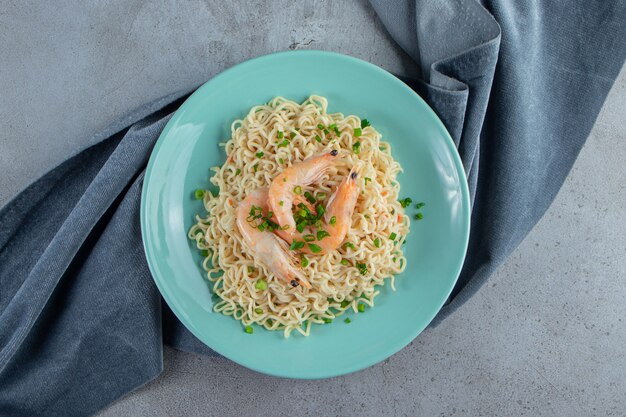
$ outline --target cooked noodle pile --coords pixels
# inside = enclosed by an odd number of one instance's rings
[[[402,243],[409,231],[409,220],[398,201],[399,185],[395,180],[402,167],[392,158],[390,143],[380,141],[380,133],[353,115],[345,117],[342,113],[327,114],[327,99],[319,96],[312,96],[300,104],[278,96],[267,104],[253,107],[243,120],[236,120],[231,127],[232,137],[224,145],[227,156],[223,166],[211,168],[215,173],[209,181],[220,189],[218,193],[205,192],[203,201],[207,212],[206,217],[197,216],[197,223],[189,230],[189,236],[207,256],[202,262],[215,295],[214,311],[232,316],[246,325],[258,324],[270,330],[282,330],[287,338],[294,329],[307,336],[313,323],[327,323],[350,308],[357,312],[361,303],[372,306],[381,286],[389,279],[394,290],[394,275],[404,271],[406,260],[402,252]],[[307,158],[334,149],[341,151],[347,164],[333,168],[317,183],[301,188],[312,193],[324,192],[331,195],[353,165],[360,164],[360,193],[352,219],[351,228],[342,246],[337,250],[325,255],[307,255],[310,264],[302,268],[313,288],[293,287],[278,279],[249,253],[236,224],[236,205],[252,191],[260,187],[267,187],[283,169]],[[258,280],[266,280],[266,289],[259,289]]]

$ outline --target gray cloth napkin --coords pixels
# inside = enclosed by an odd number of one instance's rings
[[[92,145],[46,174],[0,210],[0,416],[87,416],[158,375],[162,369],[162,343],[202,354],[214,354],[181,325],[163,303],[151,279],[143,253],[139,225],[140,190],[145,166],[152,148],[166,122],[185,97],[186,91],[148,104],[92,141]],[[511,2],[500,0],[481,5],[472,0],[381,2],[371,2],[394,38],[420,65],[422,73],[407,82],[421,94],[442,118],[457,144],[469,179],[473,202],[472,229],[467,260],[450,302],[438,318],[444,317],[472,295],[515,247],[545,212],[569,171],[626,56],[625,38],[626,4],[619,1]]]

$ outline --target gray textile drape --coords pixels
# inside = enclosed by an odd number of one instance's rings
[[[92,145],[40,178],[0,210],[0,416],[76,416],[92,414],[120,396],[151,380],[162,371],[162,341],[181,349],[207,354],[214,354],[190,334],[165,307],[151,279],[143,253],[139,227],[140,188],[147,159],[159,133],[184,97],[186,92],[148,104],[92,141]],[[439,317],[449,314],[472,294],[519,243],[547,209],[571,167],[626,56],[626,3],[616,1],[513,2],[501,0],[484,2],[482,6],[473,0],[381,2],[371,2],[392,36],[419,64],[422,73],[407,81],[438,113],[457,143],[468,177],[473,200],[472,229],[467,260],[452,298]]]

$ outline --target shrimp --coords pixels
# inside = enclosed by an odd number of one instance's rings
[[[326,254],[338,248],[343,242],[350,228],[354,211],[360,190],[357,180],[358,176],[358,169],[354,166],[350,172],[343,180],[329,199],[324,216],[324,224],[321,230],[325,230],[328,234],[320,240],[310,241],[310,243],[316,245],[321,250],[314,252],[320,254]],[[302,242],[306,242],[305,235],[317,237],[318,236],[307,231],[301,233],[297,232],[290,234],[285,230],[278,229],[275,233],[290,244],[295,241]],[[300,250],[306,253],[313,253],[307,243]]]
[[[300,269],[296,266],[295,257],[289,250],[287,243],[271,232],[259,230],[249,219],[252,211],[261,210],[263,215],[267,215],[268,188],[259,188],[254,191],[238,204],[236,211],[236,223],[245,243],[256,261],[266,267],[278,278],[289,283],[293,288],[301,284],[307,288],[312,288]]]
[[[292,235],[296,233],[296,225],[292,213],[292,206],[297,195],[294,193],[294,189],[310,184],[320,179],[333,165],[338,154],[337,149],[332,151],[307,159],[286,169],[273,180],[269,190],[269,197],[268,201],[272,211],[276,217],[276,222],[282,227],[286,228],[286,235]]]

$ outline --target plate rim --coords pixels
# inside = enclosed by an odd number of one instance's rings
[[[226,69],[208,80],[195,90],[176,110],[161,132],[152,150],[145,170],[141,193],[140,212],[140,221],[142,244],[151,276],[161,295],[177,318],[201,343],[228,359],[246,368],[271,376],[307,380],[321,379],[350,374],[368,368],[388,358],[403,349],[425,330],[445,304],[457,282],[466,259],[471,227],[471,211],[469,187],[464,167],[456,146],[446,127],[427,102],[402,80],[375,64],[341,53],[318,50],[297,50],[276,52],[249,59]],[[398,85],[421,103],[443,134],[446,145],[452,157],[459,180],[461,192],[463,219],[466,226],[463,231],[463,256],[459,258],[455,267],[455,277],[437,309],[428,319],[423,327],[417,327],[400,341],[384,350],[378,355],[372,355],[372,360],[362,361],[357,365],[335,372],[323,372],[317,376],[299,375],[288,371],[282,372],[263,369],[245,361],[232,358],[228,353],[209,345],[178,309],[178,305],[164,289],[157,274],[153,250],[147,243],[148,224],[146,202],[152,172],[158,155],[167,135],[183,113],[187,104],[191,99],[232,72],[242,70],[249,66],[254,66],[267,60],[279,59],[287,55],[324,55],[345,60],[364,67],[377,73],[391,82]]]

